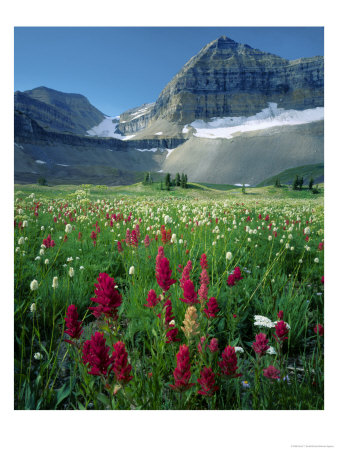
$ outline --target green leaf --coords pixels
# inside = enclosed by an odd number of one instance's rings
[[[57,395],[55,407],[54,409],[56,409],[59,404],[70,395],[71,391],[71,385],[69,384],[64,384],[60,389],[56,390]]]
[[[103,393],[99,393],[98,395],[97,393],[97,399],[102,402],[105,406],[109,406],[110,408],[110,401],[109,397],[108,397],[104,394]]]

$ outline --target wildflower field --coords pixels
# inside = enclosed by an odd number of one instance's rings
[[[87,186],[56,188],[16,185],[14,209],[14,360],[15,409],[184,409],[191,410],[320,409],[324,409],[324,236],[323,197],[292,192],[280,194],[275,190],[219,191],[192,189],[163,192],[140,186],[134,189]]]

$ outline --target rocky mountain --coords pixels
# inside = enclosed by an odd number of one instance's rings
[[[323,131],[324,109],[324,62],[321,56],[290,61],[236,42],[223,36],[204,47],[199,53],[190,59],[163,90],[155,103],[148,103],[131,109],[114,118],[105,116],[80,94],[66,94],[46,88],[41,88],[15,93],[16,122],[15,129],[16,153],[28,164],[20,166],[20,176],[15,165],[16,180],[37,177],[29,174],[33,166],[36,173],[49,169],[49,177],[58,181],[60,166],[72,181],[81,179],[84,183],[95,172],[95,180],[108,171],[120,170],[118,180],[103,177],[109,184],[130,182],[133,173],[148,170],[159,172],[186,172],[191,181],[222,183],[246,183],[252,185],[292,167],[321,163],[324,159]],[[94,167],[92,173],[83,167]]]
[[[142,119],[137,116],[129,121],[127,131],[138,131],[160,119],[184,125],[192,122],[197,119],[207,120],[216,117],[252,116],[267,107],[268,103],[277,103],[279,108],[300,110],[323,106],[324,92],[324,64],[323,57],[303,58],[291,61],[272,54],[263,52],[244,44],[240,44],[225,36],[220,38],[208,44],[196,55],[189,60],[179,72],[163,90],[155,104],[142,115]]]
[[[92,105],[85,96],[78,94],[65,93],[44,87],[39,87],[32,90],[28,90],[23,92],[17,91],[14,96],[14,109],[27,114],[41,126],[46,129],[52,131],[65,132],[79,134],[85,134],[87,130],[99,124],[104,119],[105,115]]]

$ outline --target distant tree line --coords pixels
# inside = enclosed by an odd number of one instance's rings
[[[293,182],[292,189],[295,190],[302,190],[302,189],[304,182],[303,176],[299,177],[297,174]],[[314,185],[314,180],[312,176],[311,177],[309,181],[308,188],[314,194],[315,194],[319,193],[318,184],[315,188]]]
[[[187,185],[188,179],[187,174],[181,173],[183,174],[176,173],[175,178],[173,179],[171,178],[171,174],[167,173],[165,176],[164,182],[164,186],[166,190],[170,190],[170,187],[175,186],[185,189],[188,187],[188,183]],[[163,183],[161,180],[161,190],[163,190]]]

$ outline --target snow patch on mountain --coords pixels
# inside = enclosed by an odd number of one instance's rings
[[[138,149],[138,148],[135,150],[142,152],[148,152],[146,151],[153,152],[157,152],[158,149],[157,148],[145,149]]]
[[[92,128],[85,133],[90,136],[107,137],[111,137],[119,139],[123,139],[122,135],[118,133],[116,133],[116,129],[118,125],[118,122],[119,116],[112,117],[106,116],[100,124]],[[115,123],[112,121],[116,121]]]
[[[299,125],[319,121],[324,119],[324,107],[318,107],[301,111],[295,110],[287,110],[277,107],[277,103],[268,103],[269,107],[264,109],[260,112],[253,116],[245,117],[233,117],[213,118],[208,122],[201,120],[196,120],[190,124],[195,129],[194,136],[204,138],[214,139],[219,138],[231,139],[235,133],[241,133],[265,129],[273,127]],[[183,132],[188,132],[188,125],[184,125]]]

